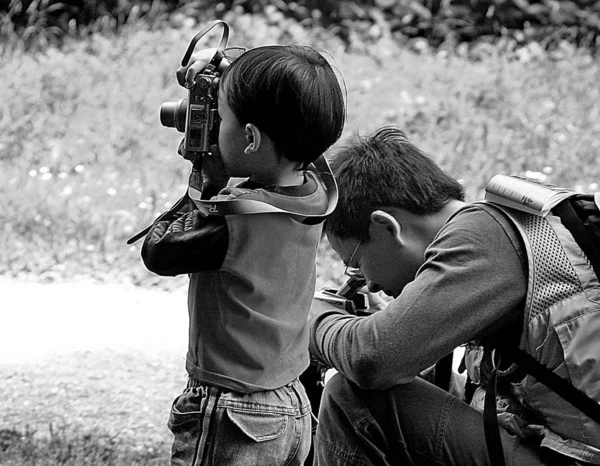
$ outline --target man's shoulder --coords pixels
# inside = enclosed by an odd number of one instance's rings
[[[507,237],[511,244],[521,258],[521,261],[525,260],[525,254],[522,237],[516,226],[502,210],[488,203],[482,202],[475,202],[466,205],[459,209],[449,220],[445,227],[450,231],[469,231],[474,235],[482,237],[483,241],[489,241],[491,246],[492,242],[497,246],[503,243],[501,237]]]
[[[450,219],[461,222],[480,224],[500,225],[508,230],[513,231],[514,227],[506,214],[503,213],[502,210],[497,207],[486,202],[474,202],[465,205],[456,211]]]

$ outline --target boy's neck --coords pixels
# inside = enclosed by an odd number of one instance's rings
[[[268,136],[263,134],[261,138],[261,144],[259,150],[253,153],[250,165],[247,166],[251,174],[249,180],[255,183],[265,186],[298,186],[303,184],[305,180],[304,171],[301,163],[292,161],[276,151],[273,143]]]
[[[250,177],[249,180],[260,185],[267,186],[298,186],[303,184],[305,180],[304,172],[295,170],[293,172],[265,174],[256,174]]]

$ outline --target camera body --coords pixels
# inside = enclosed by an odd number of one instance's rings
[[[246,49],[242,47],[227,47],[229,35],[229,26],[224,20],[214,20],[197,33],[191,41],[181,63],[182,68],[189,65],[197,42],[217,26],[222,26],[221,39],[211,60],[207,66],[195,76],[193,85],[188,88],[188,98],[174,102],[166,102],[160,106],[160,121],[163,126],[172,127],[185,134],[184,142],[185,158],[189,159],[194,163],[197,172],[201,166],[201,157],[210,151],[211,146],[218,143],[218,139],[220,119],[217,110],[219,81],[223,71],[231,64],[225,54],[233,59],[242,54]]]
[[[371,313],[368,310],[368,300],[366,294],[359,292],[366,284],[366,280],[360,273],[349,273],[349,277],[341,286],[338,290],[326,288],[317,292],[314,298],[326,302],[355,315],[366,315]]]
[[[210,151],[210,146],[218,143],[219,126],[220,120],[217,109],[219,80],[222,73],[212,64],[196,75],[193,86],[188,91],[188,97],[175,102],[166,102],[160,106],[160,121],[163,126],[172,127],[185,134],[184,148],[188,156],[203,155]],[[221,64],[228,63],[226,59],[222,59]]]

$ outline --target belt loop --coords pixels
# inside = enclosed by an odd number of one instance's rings
[[[310,409],[310,403],[303,407],[303,397],[298,388],[302,384],[297,377],[290,384],[290,386],[296,396],[296,400],[292,400],[294,405],[299,411],[301,414],[305,414],[307,409]]]
[[[187,383],[186,388],[192,388],[197,387],[201,385],[201,382],[195,379],[191,376],[188,376],[188,380]]]

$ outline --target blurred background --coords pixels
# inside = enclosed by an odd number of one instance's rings
[[[160,278],[146,271],[139,258],[140,244],[126,246],[126,240],[169,207],[185,192],[189,165],[175,153],[182,134],[160,125],[157,111],[163,102],[185,98],[185,90],[176,83],[175,72],[193,35],[213,19],[226,19],[231,29],[229,45],[248,47],[276,43],[306,43],[325,53],[342,77],[348,96],[348,120],[342,140],[356,134],[367,134],[383,124],[398,124],[414,142],[464,184],[469,200],[479,199],[488,180],[496,173],[516,174],[585,191],[597,191],[600,180],[600,89],[598,51],[600,44],[600,0],[466,0],[270,1],[80,0],[0,1],[0,245],[0,341],[0,464],[164,464],[171,439],[164,425],[170,402],[184,385],[186,277]],[[325,239],[318,254],[318,287],[339,285],[344,268]],[[217,45],[219,31],[202,39],[197,48]]]

